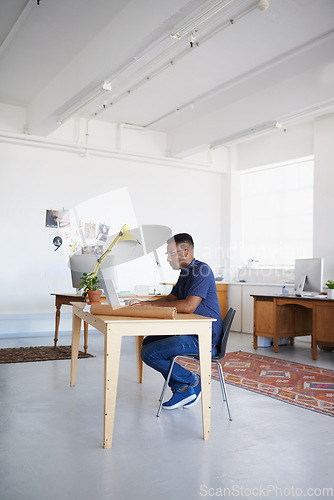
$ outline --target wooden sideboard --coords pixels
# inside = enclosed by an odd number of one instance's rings
[[[278,353],[278,338],[291,338],[292,344],[295,336],[299,336],[312,335],[312,353],[313,359],[317,359],[317,345],[334,347],[334,301],[326,298],[316,298],[288,296],[288,297],[269,295],[253,295],[254,301],[254,349],[257,349],[257,336],[272,338],[274,341],[274,351]]]

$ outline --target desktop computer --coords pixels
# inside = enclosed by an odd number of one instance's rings
[[[295,295],[299,297],[313,297],[320,294],[322,292],[323,284],[323,258],[311,258],[309,259],[295,259]]]

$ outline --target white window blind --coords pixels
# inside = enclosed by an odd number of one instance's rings
[[[312,257],[313,249],[313,159],[309,158],[289,163],[245,171],[240,174],[241,187],[242,237],[242,245],[244,257],[247,261],[251,259],[257,260],[262,265],[271,265],[275,266],[288,265],[293,265],[296,258],[305,258]]]

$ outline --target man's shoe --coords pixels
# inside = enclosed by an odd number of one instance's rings
[[[183,406],[188,403],[189,403],[195,399],[196,397],[194,390],[191,386],[186,389],[186,390],[182,391],[178,391],[174,392],[174,393],[170,400],[164,403],[163,402],[162,408],[166,409],[167,410],[172,410]]]
[[[200,399],[201,395],[201,384],[200,375],[198,375],[198,381],[195,387],[194,385],[192,388],[195,394],[195,399],[194,399],[185,405],[184,404],[184,408],[190,408],[190,407],[195,405]]]

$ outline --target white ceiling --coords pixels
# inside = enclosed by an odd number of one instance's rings
[[[102,121],[127,123],[168,133],[169,154],[180,155],[204,145],[214,145],[250,131],[260,129],[278,122],[287,122],[305,114],[334,109],[334,0],[269,0],[269,8],[261,10],[257,0],[225,0],[223,8],[197,29],[192,47],[188,35],[178,40],[169,36],[171,30],[203,8],[219,1],[182,0],[40,0],[40,5],[34,0],[0,0],[0,102],[26,108],[29,133],[47,135],[58,127],[57,118],[67,109],[108,80],[113,89],[79,111],[78,116],[93,116]]]

